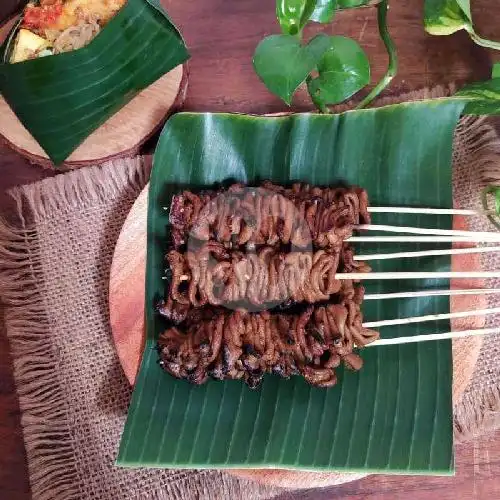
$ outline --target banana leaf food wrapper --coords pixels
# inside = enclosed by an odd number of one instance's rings
[[[181,35],[157,0],[32,0],[26,4],[19,21],[4,42],[0,50],[0,92],[23,124],[55,164],[60,164],[95,130],[140,92],[178,65],[186,61],[189,55]]]
[[[284,186],[299,182],[317,186],[360,186],[366,190],[372,206],[452,207],[452,147],[454,130],[465,103],[457,99],[436,99],[329,115],[305,114],[271,117],[210,113],[178,113],[167,121],[155,152],[149,190],[146,290],[146,341],[116,464],[123,467],[208,468],[271,468],[412,474],[450,474],[454,471],[451,340],[365,348],[362,369],[354,372],[341,365],[336,369],[337,383],[329,388],[314,386],[298,375],[283,380],[280,373],[265,373],[258,389],[252,390],[240,380],[208,380],[201,386],[165,374],[156,347],[169,338],[163,335],[171,326],[163,311],[154,308],[170,292],[169,279],[182,279],[183,269],[175,276],[166,257],[177,229],[171,219],[173,198],[186,190],[209,195],[211,190],[236,184],[257,185],[266,180]],[[449,296],[363,301],[362,314],[367,322],[450,312]],[[430,258],[381,260],[373,264],[375,272],[449,271],[450,257],[444,255]],[[386,214],[373,214],[373,223],[451,229],[452,216]],[[367,280],[362,283],[368,294],[449,287],[449,280],[435,279],[431,283],[414,280]],[[379,328],[381,338],[432,334],[452,330],[448,320]],[[407,243],[384,244],[384,248],[368,243],[355,246],[357,254],[406,251]],[[244,342],[246,367],[254,369],[253,345]],[[416,250],[436,248],[435,244],[418,244]],[[249,217],[250,227],[257,229],[257,218]],[[237,310],[230,310],[225,313],[235,321]],[[251,371],[251,385],[260,373]]]

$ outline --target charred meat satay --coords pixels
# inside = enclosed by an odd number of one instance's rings
[[[251,387],[258,387],[265,373],[273,373],[285,378],[295,375],[302,375],[310,384],[320,387],[330,387],[337,382],[335,370],[342,362],[349,368],[359,370],[362,366],[362,360],[354,350],[355,346],[362,347],[378,338],[378,333],[363,327],[360,309],[363,292],[361,287],[354,287],[351,282],[349,292],[339,304],[306,307],[298,314],[273,313],[267,312],[251,313],[240,310],[232,312],[217,308],[202,308],[191,311],[182,327],[171,327],[160,336],[158,347],[161,366],[171,375],[200,385],[210,377],[217,379],[243,379]]]
[[[172,228],[172,237],[174,248],[178,248],[186,243],[189,237],[204,241],[213,240],[223,243],[228,247],[233,248],[249,244],[260,245],[291,244],[302,249],[313,244],[320,248],[341,244],[346,239],[351,236],[354,225],[370,223],[367,192],[359,188],[326,188],[312,187],[306,184],[295,184],[289,189],[265,181],[259,188],[249,188],[240,184],[235,184],[225,191],[204,191],[198,195],[189,191],[173,196],[169,217]]]
[[[369,272],[370,268],[361,262],[353,260],[353,253],[351,248],[344,244],[338,251],[319,250],[315,252],[282,252],[271,247],[262,247],[255,253],[227,252],[222,243],[208,242],[196,250],[183,253],[173,250],[167,254],[171,277],[171,282],[166,303],[162,310],[162,314],[176,323],[183,319],[178,314],[178,307],[169,314],[169,307],[178,304],[200,307],[208,304],[216,306],[240,302],[257,307],[292,301],[296,303],[306,302],[311,304],[327,300],[340,291],[342,282],[336,278],[336,273],[342,269],[348,272]]]

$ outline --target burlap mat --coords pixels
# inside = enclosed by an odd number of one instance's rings
[[[453,192],[457,208],[472,208],[480,211],[482,208],[479,193],[489,183],[500,184],[500,140],[495,129],[482,118],[466,117],[461,120],[456,131],[453,155],[454,165]],[[485,338],[473,377],[460,402],[455,408],[455,434],[458,440],[465,440],[500,427],[500,350],[499,343],[500,335],[490,335]],[[485,253],[481,255],[482,270],[500,270],[500,255],[496,253]],[[490,231],[495,229],[486,217],[474,218],[474,231]],[[488,315],[486,321],[485,328],[500,326],[500,315]],[[491,294],[488,298],[488,307],[498,307],[500,303],[498,296]],[[489,288],[500,288],[500,279],[491,279],[485,284]]]
[[[139,158],[83,169],[16,189],[11,193],[17,201],[20,223],[17,228],[0,225],[0,287],[6,307],[5,319],[14,362],[14,374],[20,403],[33,499],[57,499],[92,498],[109,500],[162,498],[189,499],[273,498],[284,491],[237,479],[219,471],[125,470],[113,466],[129,401],[131,390],[121,370],[112,344],[108,320],[108,279],[114,246],[125,218],[135,198],[147,181],[150,168]],[[481,120],[467,118],[462,121],[457,131],[455,145],[455,193],[460,206],[471,207],[478,205],[478,189],[486,177],[499,178],[496,154],[500,151],[497,138],[492,128]],[[500,351],[494,336],[486,339],[472,382],[456,408],[456,433],[459,438],[488,431],[500,423],[499,411]],[[499,257],[487,256],[484,260],[484,269],[500,268]],[[481,221],[476,229],[487,229],[486,221]],[[497,321],[495,317],[488,319],[489,327]],[[289,491],[286,498],[294,498],[295,494]]]

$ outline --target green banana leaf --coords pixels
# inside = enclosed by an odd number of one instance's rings
[[[167,122],[155,154],[149,194],[147,276],[146,281],[147,341],[116,463],[128,467],[219,468],[271,467],[319,470],[373,471],[407,473],[450,474],[453,470],[452,395],[452,358],[450,341],[367,348],[361,353],[366,365],[357,373],[340,371],[338,385],[330,389],[313,388],[297,376],[287,380],[268,375],[259,390],[250,390],[242,381],[211,382],[196,387],[165,374],[158,365],[155,343],[165,324],[154,311],[154,303],[164,292],[164,256],[167,244],[168,214],[162,207],[169,206],[172,194],[186,187],[197,188],[233,178],[248,183],[266,179],[284,183],[297,180],[330,185],[343,181],[367,188],[372,205],[452,207],[452,136],[464,103],[458,100],[436,100],[409,103],[336,115],[301,114],[282,117],[259,117],[242,115],[180,113]],[[368,301],[363,305],[366,319],[371,320],[449,312],[448,297],[427,297],[413,300]],[[375,262],[374,271],[450,270],[449,256]],[[448,229],[452,226],[451,216],[409,216],[397,213],[374,216],[374,222]],[[369,293],[448,287],[447,280],[424,281],[399,281],[366,282]],[[450,331],[449,320],[381,329],[382,338]],[[382,247],[390,252],[409,247],[402,244]],[[372,245],[362,251],[381,252],[382,246]]]
[[[9,38],[0,49],[0,92],[24,125],[55,164],[60,164],[94,131],[142,90],[189,57],[184,41],[157,0],[129,0],[124,7],[89,45],[79,50],[15,64],[8,63],[10,49]]]

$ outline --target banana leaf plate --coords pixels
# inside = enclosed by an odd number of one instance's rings
[[[0,48],[0,92],[22,123],[56,165],[61,163],[95,130],[140,92],[175,67],[187,60],[189,55],[183,39],[162,8],[158,0],[129,0],[126,4],[89,45],[74,51],[13,64],[9,63],[13,37],[8,37]]]
[[[357,373],[340,371],[338,385],[330,389],[313,388],[297,376],[287,380],[268,375],[259,390],[251,390],[241,381],[212,382],[196,387],[165,374],[158,365],[155,343],[165,324],[154,311],[154,303],[164,292],[163,272],[168,229],[168,213],[162,208],[169,205],[172,194],[186,187],[197,188],[232,179],[250,183],[266,179],[284,183],[297,180],[326,185],[345,182],[366,187],[372,205],[452,207],[451,159],[453,133],[464,103],[445,99],[409,103],[336,115],[301,114],[282,117],[258,117],[242,115],[181,113],[168,120],[156,150],[149,194],[146,293],[147,341],[117,459],[118,466],[135,467],[202,468],[274,468],[428,474],[452,474],[454,469],[452,418],[452,368],[451,341],[444,341],[368,348],[361,352],[366,365]],[[366,302],[363,309],[367,321],[417,315],[449,312],[449,297],[427,297],[416,299]],[[375,271],[450,270],[449,256],[376,262]],[[397,213],[377,215],[376,223],[432,227],[448,229],[452,226],[451,216],[409,216]],[[420,281],[367,282],[367,292],[386,292],[450,286],[446,280]],[[449,320],[381,329],[381,337],[427,334],[450,330]],[[405,244],[395,244],[383,250],[398,251]],[[383,248],[373,245],[363,251],[378,252]]]

